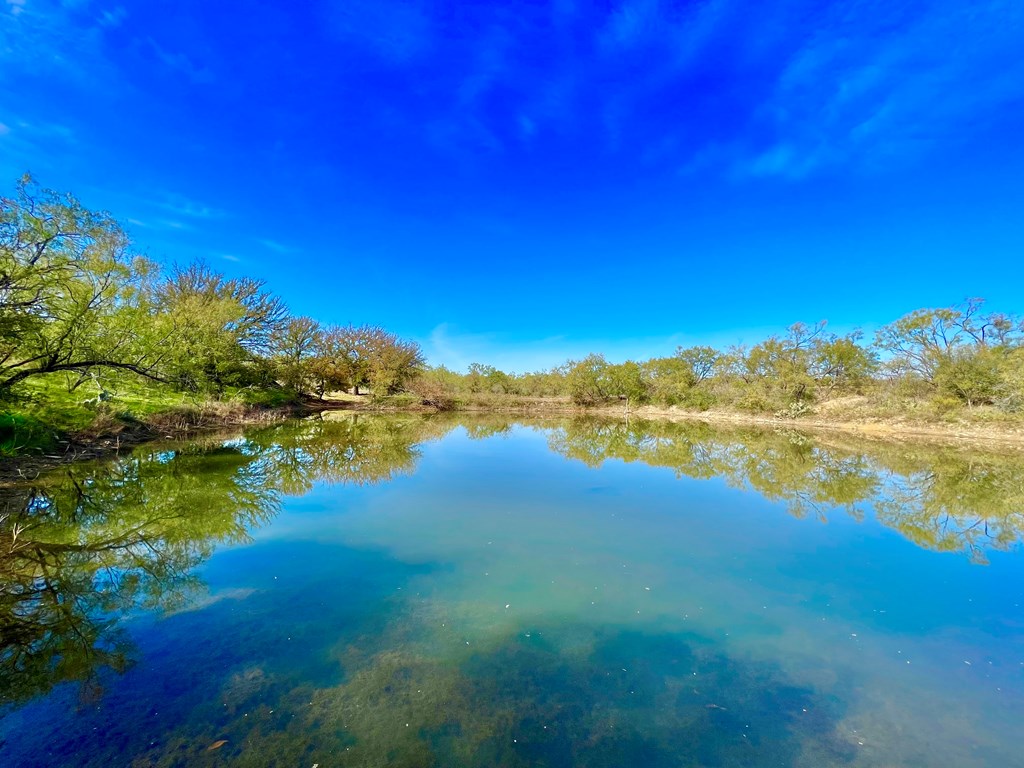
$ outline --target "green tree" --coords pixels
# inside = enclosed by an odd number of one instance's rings
[[[679,346],[675,356],[688,366],[692,379],[691,386],[695,386],[710,378],[714,374],[715,368],[722,356],[720,352],[709,346],[697,346],[686,348]]]
[[[360,387],[368,386],[370,377],[370,362],[374,347],[374,330],[368,326],[350,326],[335,326],[328,330],[328,348],[327,353],[330,357],[331,365],[335,368],[337,380],[352,388],[354,394],[358,395]]]
[[[369,384],[376,395],[392,394],[400,391],[422,371],[425,361],[418,343],[401,339],[396,335],[376,326],[372,330],[368,371]]]
[[[579,361],[567,363],[566,383],[569,395],[573,402],[578,405],[588,406],[597,404],[607,399],[610,395],[607,389],[608,381],[606,376],[608,365],[603,355],[592,354]]]
[[[442,366],[438,366],[425,369],[409,383],[410,389],[421,398],[423,404],[432,406],[441,411],[452,410],[455,406],[457,397],[465,388],[464,377]]]
[[[653,358],[642,364],[642,378],[647,382],[651,399],[664,405],[675,405],[684,401],[691,388],[695,385],[695,379],[691,365],[677,354],[671,357]]]
[[[872,351],[857,343],[863,335],[858,331],[842,337],[832,335],[822,339],[813,347],[811,354],[810,369],[816,381],[826,387],[828,391],[855,389],[862,387],[871,377],[877,369],[877,359]]]
[[[487,389],[488,385],[487,380],[490,373],[496,370],[491,366],[484,365],[479,363],[471,363],[468,367],[464,378],[467,386],[470,393],[477,394]]]
[[[14,198],[0,198],[0,391],[32,376],[62,371],[86,372],[97,367],[124,369],[149,378],[160,378],[160,365],[167,353],[166,339],[158,338],[152,320],[151,281],[156,269],[150,261],[131,253],[127,235],[108,214],[89,211],[71,196],[40,189],[28,175],[19,182]]]
[[[515,381],[513,377],[493,366],[473,362],[468,368],[465,378],[470,392],[476,393],[483,392],[489,392],[495,394],[511,394],[515,388]]]
[[[181,289],[172,278],[158,288],[159,324],[165,328],[170,347],[165,367],[169,378],[182,390],[195,391],[206,388],[220,390],[232,374],[244,365],[247,355],[229,329],[242,316],[242,309],[237,302],[212,292],[195,292]]]
[[[313,319],[306,317],[296,317],[289,319],[275,335],[273,342],[279,378],[283,384],[298,393],[309,393],[313,388],[316,371],[315,362],[321,344],[323,333],[319,324]]]
[[[165,365],[169,377],[183,389],[192,390],[207,388],[220,391],[228,384],[264,383],[256,375],[260,369],[253,362],[271,353],[272,341],[283,329],[288,317],[283,302],[264,288],[262,282],[248,278],[227,278],[202,262],[173,267],[156,291],[157,322],[166,332],[169,348]]]
[[[321,398],[328,392],[347,390],[353,387],[357,378],[355,362],[350,356],[350,350],[347,329],[337,326],[330,326],[322,330],[318,337],[313,359],[310,364],[313,391]]]
[[[351,387],[356,395],[362,387],[371,387],[376,394],[384,395],[399,391],[422,371],[425,361],[419,345],[414,342],[405,340],[379,326],[367,325],[357,326],[332,326],[320,337],[317,367],[321,372],[321,379],[335,388]]]
[[[641,366],[634,361],[627,361],[623,363],[608,366],[604,374],[606,382],[605,391],[611,395],[625,400],[627,408],[631,405],[646,401],[648,396],[648,387],[643,378]]]
[[[159,295],[162,305],[169,310],[189,300],[195,304],[228,304],[232,309],[224,314],[232,316],[223,324],[223,332],[250,355],[269,354],[276,333],[280,331],[288,320],[287,309],[282,300],[266,289],[263,281],[245,277],[229,278],[215,271],[203,262],[195,262],[184,266],[176,265],[160,286]]]
[[[815,381],[810,371],[812,353],[815,339],[821,332],[823,324],[810,328],[800,322],[791,326],[786,338],[771,337],[752,348],[746,358],[746,371],[767,391],[771,393],[774,404],[783,405],[812,399]]]
[[[517,377],[516,385],[517,389],[521,394],[538,397],[568,395],[566,379],[567,370],[564,365],[545,371],[528,372]]]
[[[706,405],[711,397],[709,393],[703,391],[697,394],[694,390],[712,377],[716,367],[723,361],[723,355],[709,346],[697,346],[686,348],[679,346],[673,356],[648,360],[641,366],[644,379],[647,385],[650,398],[665,405]]]
[[[953,307],[934,309],[919,309],[878,330],[876,337],[876,347],[888,357],[890,368],[898,374],[907,373],[918,376],[928,382],[935,383],[935,378],[941,366],[950,364],[965,349],[991,347],[1014,348],[1024,343],[1024,320],[1000,313],[982,313],[983,300],[975,298]]]
[[[1010,349],[1005,349],[999,361],[999,380],[995,399],[995,403],[1000,409],[1010,412],[1019,412],[1024,411],[1024,346]]]

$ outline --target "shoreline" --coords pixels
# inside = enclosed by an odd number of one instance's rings
[[[1000,446],[1024,450],[1024,426],[993,425],[979,426],[961,424],[937,425],[893,420],[865,421],[806,419],[779,418],[731,412],[697,412],[656,409],[649,411],[642,407],[631,411],[630,416],[675,421],[700,421],[711,424],[727,424],[737,426],[779,427],[811,432],[836,432],[853,435],[866,439],[894,442],[922,442],[995,447]]]
[[[810,414],[805,418],[785,418],[732,411],[695,411],[644,405],[626,409],[619,405],[584,408],[552,400],[549,405],[541,402],[502,406],[471,405],[453,408],[450,413],[492,413],[527,416],[582,416],[625,420],[631,418],[650,420],[701,422],[714,425],[747,426],[765,428],[783,428],[809,432],[829,432],[854,435],[864,439],[894,442],[922,442],[995,448],[999,446],[1024,451],[1024,419],[1018,424],[929,423],[898,418],[852,419],[823,419]]]
[[[272,423],[318,413],[318,408],[302,403],[287,406],[268,408],[251,407],[219,413],[214,409],[199,408],[153,414],[150,419],[123,423],[119,429],[91,436],[74,435],[58,440],[55,448],[52,452],[36,454],[28,453],[0,459],[0,487],[33,480],[42,473],[67,464],[116,456],[123,451],[129,451],[139,446],[163,440],[181,440],[200,435]]]
[[[820,414],[809,414],[803,418],[786,418],[735,411],[714,410],[700,411],[645,405],[631,407],[628,411],[620,404],[583,407],[562,399],[510,397],[503,401],[499,396],[491,402],[472,402],[445,409],[423,404],[401,406],[344,400],[309,401],[307,405],[314,411],[346,410],[365,413],[486,414],[532,417],[586,417],[698,422],[726,425],[792,429],[809,432],[834,432],[858,436],[864,439],[894,442],[922,442],[974,446],[1003,447],[1024,450],[1024,418],[1016,423],[940,423],[924,422],[903,417],[822,418]]]
[[[768,429],[789,429],[803,432],[851,435],[860,439],[893,443],[919,443],[992,449],[1001,448],[1024,452],[1024,424],[936,424],[896,419],[830,420],[810,415],[805,419],[785,418],[732,411],[694,411],[645,405],[627,409],[618,404],[586,408],[565,401],[546,398],[525,401],[521,398],[510,398],[508,402],[471,403],[443,410],[422,403],[395,405],[335,399],[313,400],[281,407],[255,408],[225,412],[200,409],[155,414],[151,420],[125,424],[120,430],[87,437],[79,436],[59,441],[57,450],[44,454],[27,454],[0,459],[0,487],[32,480],[42,472],[73,462],[104,458],[157,440],[178,440],[224,430],[245,428],[332,411],[378,414],[394,413],[496,415],[530,418],[559,417],[586,417],[622,420],[637,419],[655,421],[688,422]]]

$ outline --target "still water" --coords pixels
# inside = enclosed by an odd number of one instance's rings
[[[72,465],[1,493],[0,507],[0,766],[703,766],[1024,766],[1024,552],[1024,453],[874,442],[780,431],[726,430],[696,424],[330,414],[233,437],[150,446],[111,463]]]

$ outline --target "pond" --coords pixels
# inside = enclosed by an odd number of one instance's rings
[[[1024,766],[1019,739],[1024,710],[1024,452],[892,443],[776,430],[724,429],[697,423],[331,413],[232,436],[147,446],[111,462],[70,465],[0,493],[0,760],[3,766],[814,766]]]

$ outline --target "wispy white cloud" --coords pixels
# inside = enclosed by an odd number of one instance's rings
[[[530,141],[537,135],[537,126],[534,120],[526,114],[520,114],[517,119],[517,123],[520,134],[524,141]]]
[[[158,207],[175,215],[198,219],[217,219],[225,217],[226,213],[222,210],[203,204],[180,195],[168,193],[166,199],[156,203]]]
[[[816,0],[774,0],[753,13],[739,0],[680,3],[667,0],[621,0],[605,11],[563,0],[543,14],[506,14],[500,9],[470,11],[475,35],[461,37],[444,46],[445,56],[460,62],[461,79],[448,90],[438,90],[439,108],[426,131],[435,148],[464,158],[475,150],[494,153],[518,144],[534,146],[545,136],[575,136],[588,148],[602,138],[606,153],[628,154],[644,165],[709,171],[739,179],[754,177],[804,178],[831,168],[864,173],[919,159],[937,147],[953,145],[1024,98],[1024,4],[1010,0],[909,0],[903,3],[869,2],[822,4]]]
[[[83,22],[81,12],[73,4],[51,0],[5,0],[9,13],[0,15],[0,60],[11,75],[19,71],[30,71],[37,76],[41,74],[55,75],[66,81],[92,85],[99,80],[110,86],[114,81],[114,72],[107,66],[100,49],[104,32],[99,19]]]
[[[5,150],[0,156],[0,174],[8,180],[28,171],[49,176],[51,171],[63,168],[76,157],[78,140],[75,131],[67,125],[43,122],[33,122],[17,119],[10,124],[1,124],[0,133]]]
[[[198,65],[184,52],[167,50],[151,37],[145,39],[145,43],[156,58],[165,68],[173,72],[183,74],[194,82],[200,83],[211,82],[213,77],[212,73],[204,67]]]
[[[156,231],[162,231],[191,232],[197,230],[193,224],[176,219],[162,218],[151,218],[141,219],[137,217],[131,217],[124,219],[128,224],[138,228]]]
[[[754,156],[744,160],[738,174],[763,177],[782,176],[793,178],[801,178],[807,176],[826,162],[823,148],[800,148],[788,143],[780,143]]]
[[[134,217],[125,219],[128,223],[136,227],[157,231],[194,232],[200,229],[195,223],[177,218],[172,218],[157,216],[147,216],[143,218]]]
[[[640,45],[644,40],[661,33],[665,27],[663,23],[660,0],[627,0],[611,13],[608,23],[601,36],[603,45],[617,49],[629,49]]]
[[[279,254],[285,255],[297,253],[297,249],[274,240],[263,238],[257,238],[256,242],[266,248]]]
[[[156,226],[168,229],[183,231],[190,231],[195,230],[193,226],[189,224],[175,220],[170,220],[166,219],[158,222]]]
[[[740,170],[755,175],[800,177],[832,166],[871,171],[890,167],[893,162],[912,162],[938,145],[954,145],[1024,96],[1024,59],[1019,53],[1024,42],[1024,5],[1002,0],[968,4],[952,0],[927,1],[905,4],[842,4],[818,16],[800,44],[794,47],[770,97],[759,109],[760,124],[784,139],[773,146],[748,151],[737,159]]]
[[[127,18],[128,14],[125,8],[121,6],[118,6],[112,10],[101,10],[99,17],[99,22],[101,26],[108,27],[118,27]]]
[[[464,158],[475,150],[497,153],[514,144],[534,146],[539,137],[576,137],[587,147],[603,141],[606,153],[627,152],[636,156],[635,133],[657,133],[653,123],[640,118],[647,106],[666,98],[689,67],[733,18],[737,0],[709,0],[685,5],[664,0],[624,0],[607,12],[585,4],[564,0],[552,4],[546,13],[531,8],[512,13],[499,6],[483,10],[475,8],[459,21],[480,31],[437,44],[447,58],[459,62],[460,80],[449,90],[438,91],[441,108],[426,132],[436,149]],[[669,126],[653,142],[665,146],[676,126]]]
[[[552,0],[550,8],[551,18],[556,25],[564,25],[570,23],[579,14],[579,5],[578,0]]]

